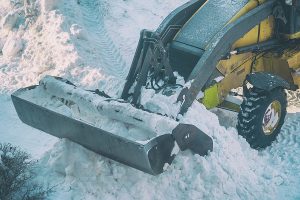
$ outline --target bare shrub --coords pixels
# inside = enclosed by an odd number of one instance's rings
[[[47,186],[46,188],[40,184],[36,182],[35,177],[34,169],[36,162],[32,161],[29,154],[10,144],[0,144],[0,200],[19,200],[17,199],[25,200],[34,200],[43,199],[54,189]]]

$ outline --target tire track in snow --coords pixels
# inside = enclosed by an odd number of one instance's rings
[[[81,0],[80,3],[83,13],[84,24],[89,35],[93,36],[94,42],[93,44],[97,54],[98,54],[97,59],[99,67],[105,72],[109,75],[117,76],[122,79],[125,79],[127,75],[127,71],[126,64],[123,59],[119,51],[115,46],[113,41],[108,34],[105,28],[104,21],[102,14],[103,14],[103,9],[101,9],[101,3],[97,3],[97,1],[93,0]]]
[[[282,129],[282,134],[279,134],[278,138],[278,142],[283,144],[284,145],[288,145],[284,148],[291,148],[292,151],[295,150],[299,151],[299,155],[300,153],[300,113],[289,113],[287,116],[285,123]],[[300,163],[300,158],[299,160],[299,165]]]
[[[281,186],[278,191],[278,195],[276,199],[299,199],[300,197],[299,187],[300,181],[300,156],[299,158],[300,152],[300,113],[289,113],[286,118],[286,120],[281,132],[278,136],[277,141],[269,150],[268,155],[269,153],[271,163],[273,163],[280,172],[282,176],[280,181],[277,184]]]

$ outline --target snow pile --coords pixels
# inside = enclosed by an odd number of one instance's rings
[[[11,91],[27,85],[36,84],[39,78],[45,73],[52,73],[57,75],[74,62],[74,57],[76,57],[76,53],[71,51],[72,45],[67,45],[68,36],[64,32],[61,27],[63,21],[61,16],[54,12],[50,12],[41,14],[39,1],[20,1],[11,1],[3,11],[2,26],[7,27],[0,30],[0,40],[3,44],[2,52],[3,56],[0,56],[0,78],[2,81],[0,88],[0,92]],[[61,55],[68,56],[68,59],[60,59]],[[60,66],[60,68],[55,71],[54,66]]]
[[[175,72],[176,82],[177,86],[163,87],[162,87],[161,91],[155,91],[151,86],[150,80],[147,84],[146,87],[142,87],[141,94],[141,98],[140,102],[146,110],[148,110],[155,113],[159,113],[163,115],[166,115],[174,119],[176,119],[179,112],[180,112],[181,102],[177,102],[179,96],[181,92],[182,88],[186,88],[190,87],[190,82],[186,83],[185,84],[184,78],[180,76],[177,72]]]
[[[127,73],[127,69],[121,62],[121,58],[116,48],[111,46],[112,42],[104,30],[99,29],[104,26],[96,26],[96,30],[93,25],[97,23],[96,19],[98,19],[96,13],[101,14],[102,10],[98,10],[91,13],[82,9],[79,5],[79,1],[72,0],[67,2],[57,1],[28,1],[32,3],[24,5],[22,1],[15,4],[11,3],[4,7],[1,13],[2,24],[11,29],[0,29],[0,44],[2,55],[0,58],[0,78],[2,81],[0,88],[0,92],[10,92],[22,87],[37,84],[40,79],[46,75],[62,76],[77,84],[92,88],[98,88],[107,89],[109,94],[113,95],[120,95],[119,86],[124,84],[124,80]],[[88,1],[85,2],[87,8],[95,8],[95,6]],[[110,65],[106,70],[99,68],[103,65]],[[104,33],[100,41],[98,38]],[[16,16],[18,17],[17,24],[15,20]],[[90,17],[85,15],[90,13]],[[13,15],[9,13],[18,13]],[[107,80],[100,82],[100,80]]]

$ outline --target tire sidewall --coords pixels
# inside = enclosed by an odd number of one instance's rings
[[[261,145],[266,146],[270,145],[276,138],[280,132],[281,129],[286,115],[286,105],[287,107],[285,92],[280,87],[269,92],[265,92],[266,97],[262,102],[259,109],[257,111],[257,115],[258,115],[256,119],[255,124],[257,127],[254,129],[257,131],[256,136],[260,141]],[[279,121],[276,128],[275,129],[272,134],[268,135],[267,136],[263,130],[263,119],[267,110],[270,105],[273,101],[277,101],[280,103],[281,107],[281,113]]]

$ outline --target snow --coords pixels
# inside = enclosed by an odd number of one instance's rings
[[[44,11],[44,13],[48,11],[50,11],[56,8],[57,8],[59,1],[60,0],[41,0],[40,5],[41,3],[41,9],[43,13]]]
[[[14,35],[8,37],[2,49],[3,56],[8,59],[14,57],[16,57],[18,53],[22,51],[23,47],[23,43],[21,38],[19,38]]]
[[[38,15],[27,24],[23,23],[9,31],[0,29],[0,39],[5,47],[2,55],[0,54],[0,142],[9,142],[22,148],[32,154],[34,159],[40,159],[36,177],[47,184],[58,185],[56,192],[48,199],[288,199],[295,200],[300,198],[299,186],[300,182],[300,136],[300,117],[299,92],[287,94],[290,102],[286,122],[278,139],[272,146],[263,151],[252,150],[243,137],[239,137],[234,126],[236,118],[231,112],[217,110],[213,113],[206,110],[204,106],[196,101],[185,115],[180,118],[181,123],[194,124],[214,139],[214,151],[205,157],[194,155],[189,151],[178,153],[178,148],[173,151],[177,155],[172,165],[166,167],[166,171],[161,175],[154,177],[103,157],[65,139],[58,139],[23,124],[18,118],[11,101],[9,95],[18,88],[36,84],[46,75],[61,76],[80,86],[90,89],[98,88],[117,98],[120,94],[137,44],[140,29],[155,29],[162,19],[173,9],[186,1],[182,0],[165,1],[161,0],[142,1],[138,0],[75,0],[63,1],[38,0],[30,6],[37,5]],[[0,0],[0,18],[3,19],[9,13],[20,11],[20,18],[24,17],[22,4],[14,4],[10,1]],[[178,107],[174,102],[175,96],[157,98],[161,101],[170,103],[161,106],[165,113],[173,115]],[[151,109],[156,109],[157,100],[153,99],[154,91],[143,89],[144,96],[143,102]],[[122,126],[106,121],[100,126],[116,131],[124,130]],[[52,106],[64,114],[75,115],[69,109],[58,102]],[[44,95],[36,101],[42,102],[48,96]],[[138,130],[132,130],[129,135],[137,134]],[[144,140],[143,136],[135,139]],[[42,94],[41,90],[36,92]]]
[[[0,116],[0,143],[4,142],[13,144],[20,147],[24,150],[31,153],[31,154],[34,159],[38,159],[42,157],[45,152],[51,149],[56,142],[58,142],[58,139],[50,136],[42,132],[32,128],[20,122],[16,112],[15,111],[12,103],[9,96],[2,94],[0,97],[0,103],[1,101],[0,108],[1,111]]]
[[[71,34],[77,38],[78,39],[87,40],[88,38],[87,39],[87,34],[82,27],[77,24],[73,24],[70,29]]]
[[[3,29],[7,29],[8,31],[13,29],[15,26],[17,22],[19,15],[17,10],[14,11],[9,13],[5,16],[2,18],[1,23],[1,28]]]
[[[288,5],[292,5],[292,0],[285,0],[286,4]]]

